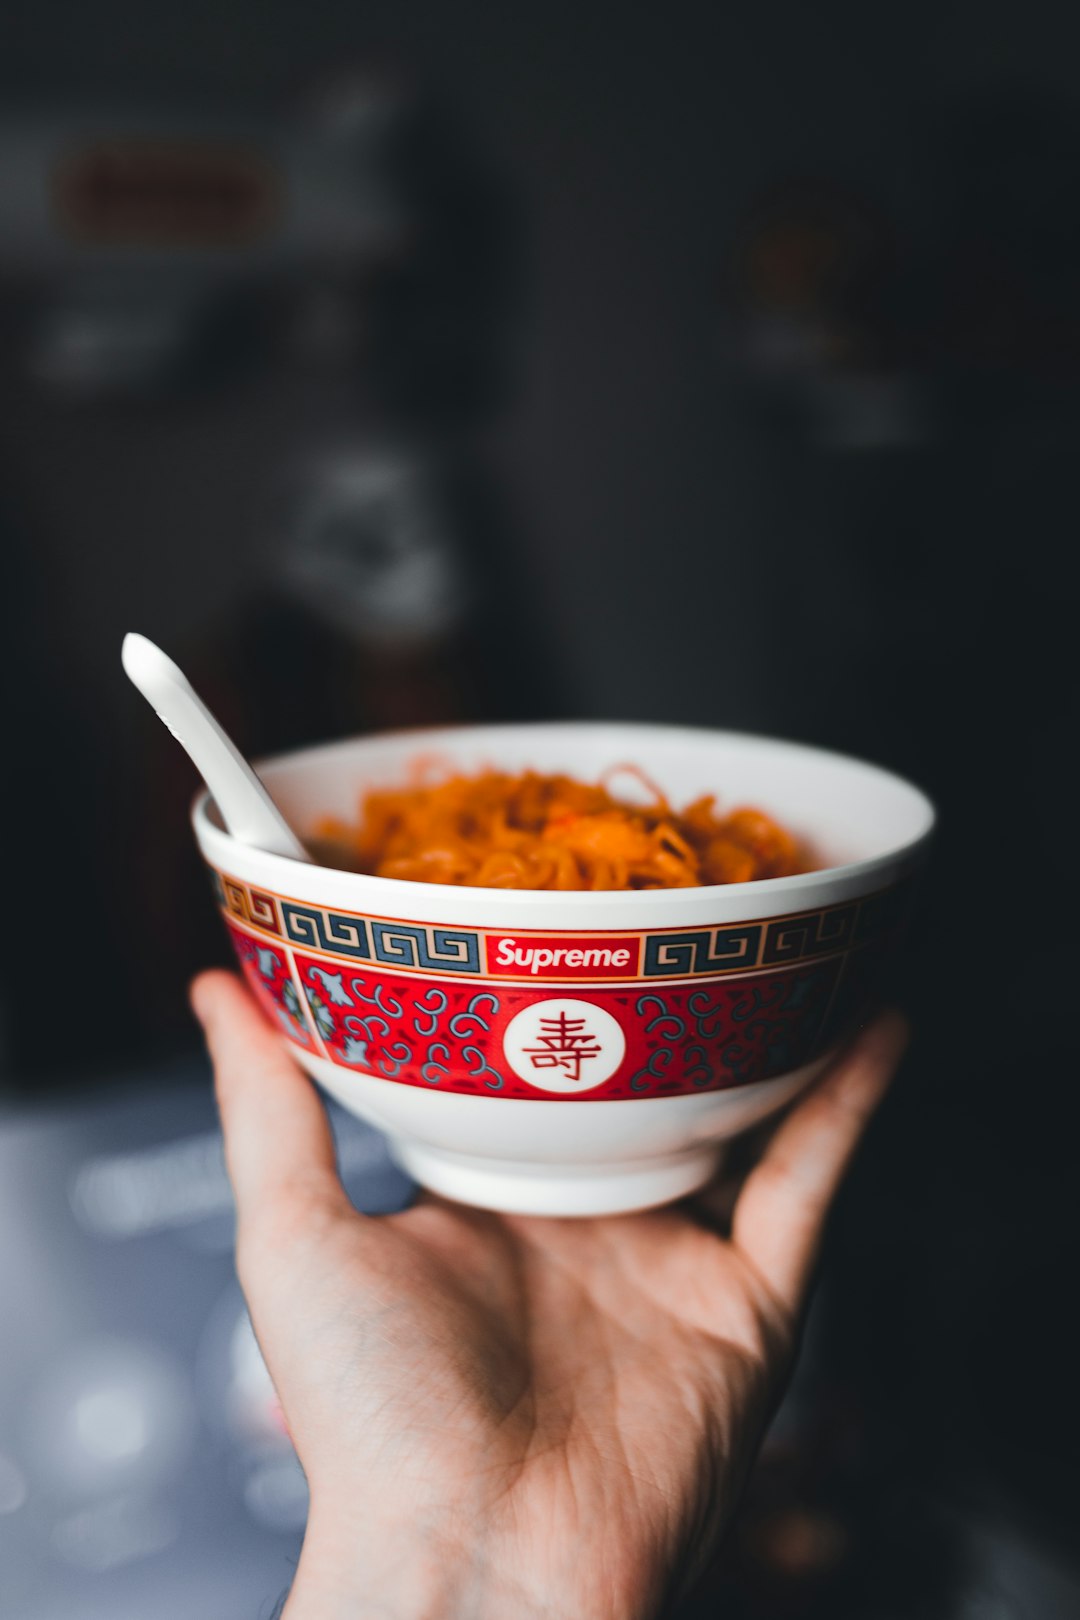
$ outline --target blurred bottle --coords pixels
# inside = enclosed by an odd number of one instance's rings
[[[515,576],[511,547],[477,473],[433,452],[387,447],[369,451],[347,451],[320,456],[302,480],[281,561],[283,589],[347,649],[354,683],[352,724],[383,728],[478,720],[512,719],[553,712],[560,704],[549,661],[541,652],[525,583]]]

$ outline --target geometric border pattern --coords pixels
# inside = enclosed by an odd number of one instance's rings
[[[214,886],[220,904],[225,910],[243,921],[251,923],[267,932],[280,935],[281,928],[276,899],[273,895],[255,889],[227,875],[213,872]]]
[[[371,952],[365,919],[325,911],[319,908],[283,900],[281,904],[285,937],[295,943],[319,949],[330,954],[347,956],[365,960],[370,959]]]
[[[762,924],[749,923],[723,928],[650,934],[646,935],[642,976],[691,976],[701,974],[716,974],[756,966],[759,956],[762,932]]]
[[[628,981],[714,977],[772,966],[784,966],[837,954],[892,933],[903,919],[912,885],[907,882],[863,899],[781,918],[700,929],[673,929],[644,933],[611,932],[603,937],[613,945],[631,946]],[[225,915],[300,947],[343,959],[405,971],[547,983],[559,980],[558,969],[535,976],[526,970],[509,973],[488,956],[487,939],[506,938],[506,928],[485,931],[429,925],[336,911],[259,891],[235,878],[211,869],[216,896]],[[549,939],[551,933],[518,929],[513,934],[527,945],[532,932]],[[563,937],[572,945],[576,934],[568,930]]]
[[[294,943],[326,952],[394,967],[475,974],[480,972],[479,937],[474,931],[358,917],[284,900],[280,902],[286,938]]]
[[[805,915],[797,918],[776,920],[768,926],[761,958],[763,964],[777,964],[800,960],[847,949],[852,941],[859,904],[853,902],[821,912]]]

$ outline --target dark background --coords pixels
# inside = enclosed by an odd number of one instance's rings
[[[178,656],[248,751],[258,753],[359,729],[432,720],[566,714],[732,726],[804,739],[871,757],[916,779],[939,803],[942,833],[897,988],[916,1018],[917,1042],[840,1207],[807,1357],[721,1566],[698,1598],[701,1615],[1058,1616],[1080,1610],[1076,1557],[1078,1416],[1071,1300],[1077,1269],[1073,751],[1076,485],[1080,413],[1080,23],[1065,4],[721,7],[259,4],[132,7],[95,1],[9,11],[0,58],[0,644],[7,737],[3,822],[7,902],[0,985],[0,1133],[26,1131],[57,1191],[38,1226],[15,1199],[5,1227],[41,1250],[23,1311],[71,1298],[59,1234],[67,1165],[110,1115],[120,1144],[212,1128],[183,989],[191,970],[225,954],[186,825],[191,771],[119,672],[121,634],[140,628]],[[184,244],[206,201],[92,194],[78,220],[56,188],[56,158],[146,134],[253,147],[284,181],[264,247]],[[421,550],[443,570],[396,614],[364,613],[349,591],[394,584]],[[0,1537],[43,1499],[0,1405],[0,1510],[6,1463],[29,1482],[27,1504],[0,1513]],[[32,1620],[65,1614],[43,1556],[13,1612]],[[212,1584],[231,1556],[225,1539],[203,1551],[200,1613],[237,1612]],[[150,236],[102,246],[120,208],[150,209]],[[272,1596],[285,1583],[268,1543],[245,1591]],[[296,205],[297,177],[331,202],[322,226]],[[56,1314],[54,1341],[77,1345],[86,1314]],[[122,1595],[100,1586],[102,1610],[127,1620]],[[13,1412],[26,1392],[12,1373],[1,1396]],[[151,1554],[129,1566],[160,1591]]]

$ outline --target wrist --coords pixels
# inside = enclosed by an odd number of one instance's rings
[[[293,1587],[282,1614],[282,1620],[486,1620],[489,1612],[475,1551],[464,1552],[419,1522],[395,1531],[380,1523],[371,1535],[362,1522],[325,1524],[314,1513],[309,1521]],[[502,1608],[499,1620],[519,1620],[517,1610]],[[530,1611],[521,1609],[520,1620],[533,1620]]]
[[[641,1620],[656,1613],[660,1585],[630,1553],[621,1561],[617,1576],[579,1545],[565,1545],[557,1556],[544,1558],[540,1569],[530,1567],[529,1548],[510,1536],[509,1543],[482,1515],[448,1534],[444,1527],[416,1519],[394,1529],[379,1521],[371,1530],[360,1515],[345,1524],[337,1516],[329,1525],[311,1513],[295,1580],[280,1620],[566,1620],[571,1614],[583,1620]]]

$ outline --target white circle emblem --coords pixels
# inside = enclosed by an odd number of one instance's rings
[[[615,1018],[596,1004],[575,998],[553,998],[532,1004],[515,1015],[504,1032],[503,1043],[506,1061],[517,1076],[534,1087],[552,1093],[575,1094],[597,1088],[614,1074],[624,1059],[626,1045],[623,1029]]]

